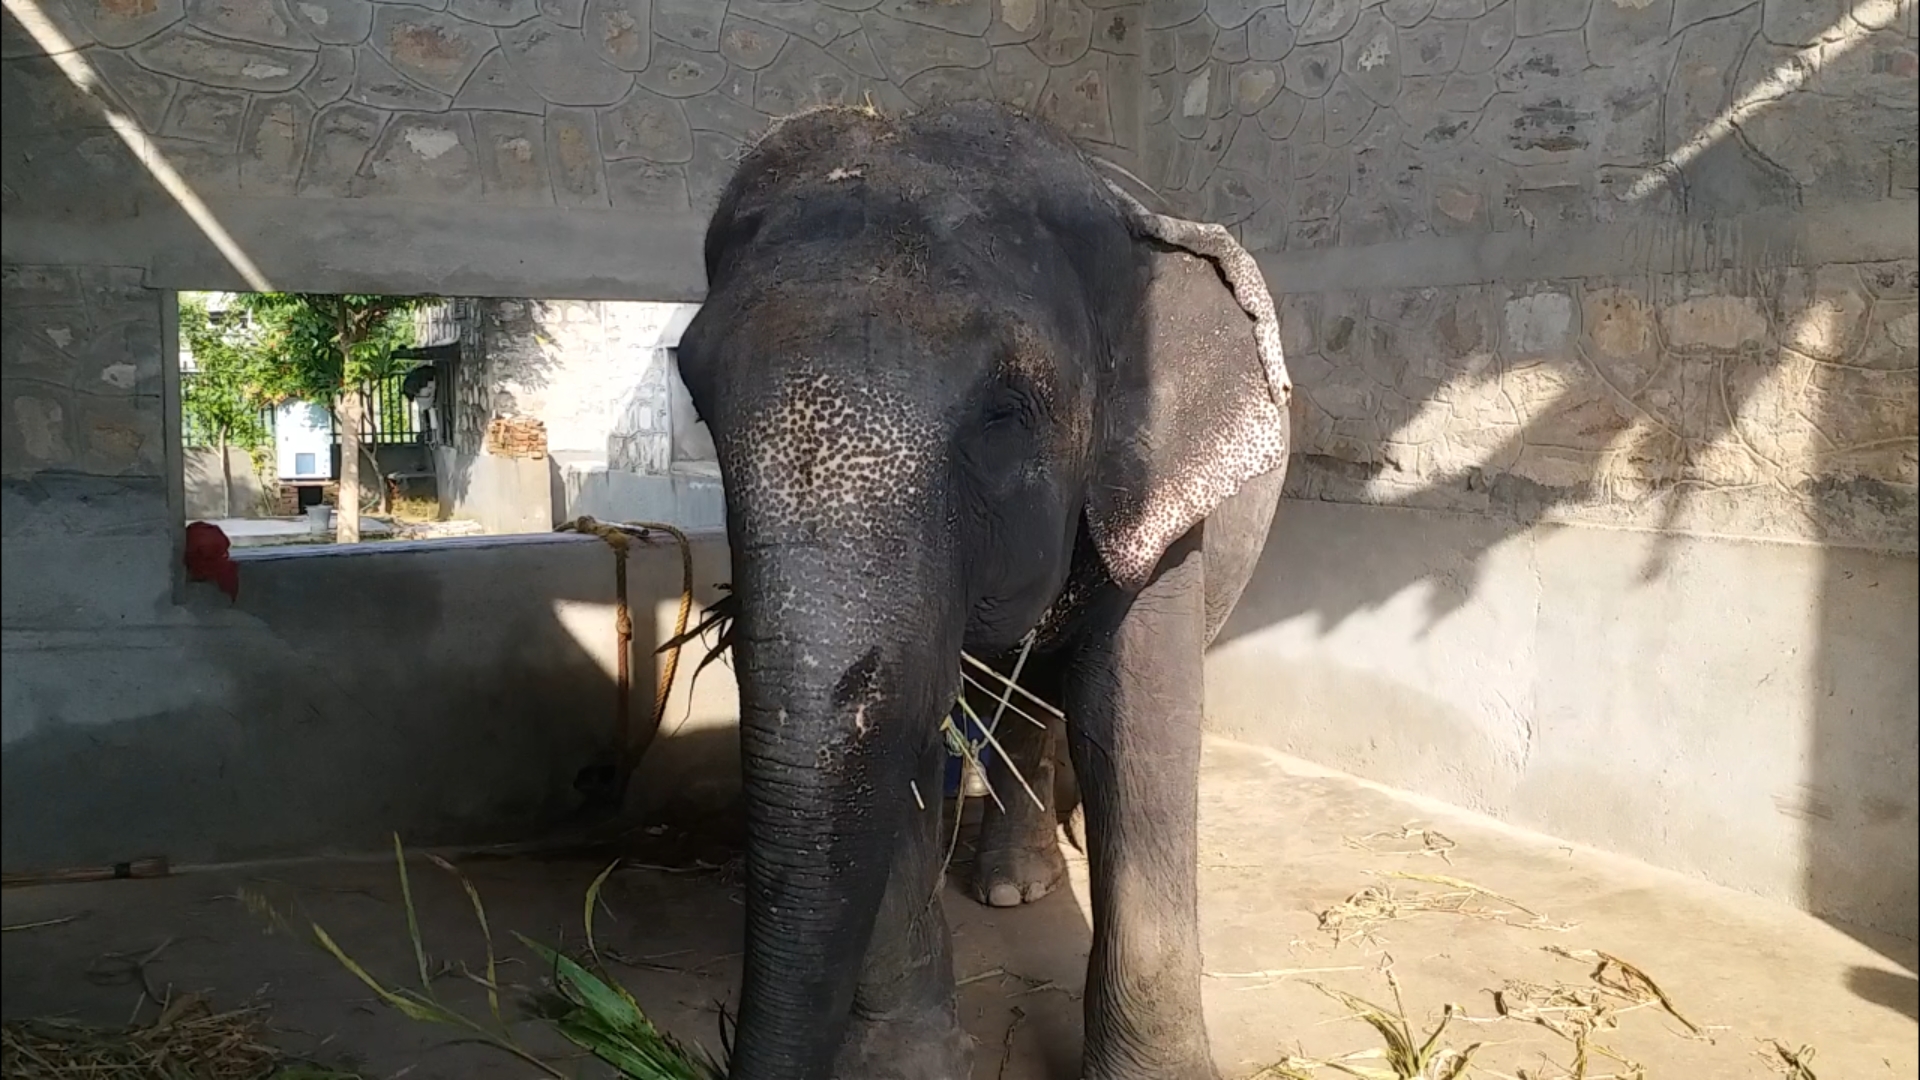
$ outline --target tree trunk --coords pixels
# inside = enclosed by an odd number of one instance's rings
[[[340,432],[340,470],[336,511],[337,530],[336,541],[343,544],[358,543],[361,538],[360,490],[362,398],[357,388],[349,387],[340,394],[335,412]]]
[[[217,449],[220,459],[222,483],[222,518],[233,518],[231,495],[232,478],[228,453],[229,442],[222,436],[216,439]]]
[[[366,461],[372,468],[372,476],[371,483],[378,485],[379,499],[378,507],[381,514],[390,514],[392,510],[392,490],[379,459],[376,449],[377,443],[362,443],[362,448]]]

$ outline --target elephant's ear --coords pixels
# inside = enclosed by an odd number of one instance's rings
[[[1103,402],[1103,432],[1086,509],[1093,539],[1112,577],[1125,588],[1137,589],[1147,584],[1166,549],[1248,481],[1285,465],[1290,443],[1288,416],[1276,404],[1255,345],[1254,324],[1209,260],[1154,244],[1145,305],[1135,314],[1139,323],[1110,336],[1114,364]]]

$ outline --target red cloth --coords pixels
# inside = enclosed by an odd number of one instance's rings
[[[229,558],[230,540],[218,526],[201,520],[187,524],[184,562],[190,578],[196,581],[211,581],[224,593],[237,602],[239,587],[238,565]]]

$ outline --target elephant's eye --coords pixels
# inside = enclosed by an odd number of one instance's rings
[[[1031,398],[1011,387],[997,386],[980,405],[978,425],[973,436],[963,440],[963,453],[984,476],[999,480],[1020,461],[1032,454],[1033,406]]]
[[[984,425],[991,428],[1009,425],[1029,426],[1035,413],[1037,401],[1030,387],[1017,383],[998,385],[983,404],[982,417]]]
[[[1019,423],[1024,419],[1026,409],[1021,401],[1009,397],[995,400],[986,407],[983,417],[983,425],[990,428]]]

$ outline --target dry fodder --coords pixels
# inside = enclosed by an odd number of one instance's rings
[[[1437,831],[1408,824],[1394,830],[1383,830],[1357,837],[1344,837],[1343,842],[1347,847],[1373,855],[1435,857],[1450,865],[1452,861],[1449,853],[1459,846],[1453,839]]]
[[[1359,996],[1318,983],[1309,984],[1350,1011],[1347,1019],[1362,1021],[1374,1029],[1382,1045],[1330,1058],[1289,1057],[1262,1070],[1248,1080],[1314,1080],[1317,1071],[1323,1069],[1361,1080],[1463,1080],[1482,1043],[1476,1042],[1458,1048],[1442,1041],[1449,1024],[1464,1014],[1456,1004],[1443,1004],[1440,1018],[1428,1032],[1418,1032],[1407,1015],[1398,980],[1389,966],[1383,971],[1393,1000],[1392,1007],[1381,1006]]]
[[[1493,995],[1498,1017],[1481,1020],[1459,1016],[1472,1023],[1520,1022],[1549,1031],[1572,1047],[1567,1066],[1544,1061],[1542,1068],[1522,1071],[1506,1080],[1644,1080],[1645,1068],[1601,1041],[1601,1034],[1617,1029],[1620,1017],[1633,1011],[1658,1010],[1678,1024],[1685,1038],[1707,1038],[1706,1030],[1683,1014],[1663,988],[1640,967],[1612,953],[1545,946],[1553,955],[1590,964],[1587,986],[1507,980]],[[1379,943],[1378,931],[1388,923],[1426,912],[1482,920],[1520,928],[1564,932],[1574,927],[1550,921],[1544,914],[1493,890],[1456,876],[1393,871],[1379,876],[1389,880],[1368,886],[1318,913],[1319,928],[1333,937],[1336,945],[1357,940]],[[1386,1050],[1390,1072],[1354,1072],[1350,1058],[1315,1061],[1293,1058],[1272,1067],[1266,1075],[1286,1080],[1311,1074],[1315,1068],[1336,1068],[1350,1075],[1427,1078],[1432,1073],[1406,1072],[1407,1068],[1453,1067],[1455,1059],[1421,1061],[1404,1053],[1412,1031],[1401,1010],[1385,1010],[1355,998],[1347,1004],[1373,1025],[1398,1024]],[[1455,845],[1441,834],[1411,826],[1348,839],[1348,846],[1376,854],[1444,857]],[[1805,1055],[1775,1050],[1774,1062],[1790,1069],[1804,1063]],[[1434,1036],[1459,1014],[1449,1008]],[[1397,1007],[1399,989],[1388,972]],[[1799,1073],[1786,1072],[1791,1080],[1804,1080]]]
[[[982,778],[986,775],[981,753],[993,748],[1033,805],[1044,808],[1042,799],[1001,748],[996,733],[1008,714],[1044,728],[1053,720],[1065,720],[1058,708],[1018,683],[1036,639],[1031,631],[1023,640],[1010,673],[1004,673],[965,651],[960,654],[960,681],[953,706],[938,718],[938,731],[949,752]],[[695,681],[704,668],[730,651],[739,610],[739,599],[728,584],[721,586],[726,595],[704,609],[696,624],[666,641],[655,652],[676,648],[697,639],[705,643],[710,632],[713,640],[692,674]],[[969,691],[978,693],[993,704],[991,716],[984,719],[968,699]],[[926,809],[930,795],[938,799],[939,793],[921,792],[916,784],[911,784],[911,794],[919,808]],[[986,795],[1004,810],[1005,804],[1001,794],[989,787]],[[959,831],[957,825],[947,858],[951,862]]]
[[[1588,977],[1600,989],[1636,1005],[1658,1005],[1660,1009],[1684,1027],[1689,1036],[1706,1038],[1705,1030],[1681,1013],[1664,990],[1639,967],[1612,954],[1596,950],[1572,950],[1557,946],[1546,946],[1545,951],[1563,958],[1595,964]]]
[[[1560,1080],[1630,1080],[1644,1075],[1643,1067],[1594,1039],[1597,1033],[1617,1029],[1619,1015],[1645,1007],[1651,1002],[1615,999],[1600,988],[1538,983],[1510,980],[1493,994],[1497,1014],[1502,1018],[1536,1025],[1567,1041],[1573,1049],[1569,1066],[1542,1066],[1560,1069]],[[1597,1056],[1616,1063],[1620,1070],[1602,1076],[1592,1073],[1591,1060]],[[1521,1070],[1518,1080],[1547,1080],[1544,1072]]]
[[[1766,1039],[1767,1049],[1763,1051],[1756,1051],[1756,1055],[1773,1071],[1787,1080],[1818,1080],[1811,1066],[1815,1053],[1815,1048],[1806,1044],[1794,1049],[1776,1039]]]
[[[149,966],[175,942],[170,938],[145,951],[103,954],[88,965],[83,978],[97,986],[134,986],[140,991],[128,1023],[116,1028],[86,1024],[62,1017],[27,1018],[0,1024],[0,1076],[27,1080],[352,1080],[352,1075],[290,1058],[266,1039],[267,1008],[262,1003],[217,1013],[202,993],[175,994],[170,986],[159,990],[149,978]],[[9,933],[63,925],[86,915],[80,914],[6,926]],[[151,1003],[159,1012],[150,1023],[139,1023],[139,1017]]]
[[[91,913],[85,911],[67,915],[0,926],[0,931],[7,933],[23,932],[51,928],[72,923],[86,917]]]
[[[390,503],[390,514],[396,524],[438,522],[445,519],[437,500],[408,496],[395,496]]]
[[[1552,922],[1543,915],[1511,898],[1459,877],[1394,871],[1382,876],[1392,880],[1440,886],[1436,889],[1401,890],[1391,882],[1363,888],[1341,902],[1317,913],[1319,928],[1333,937],[1336,946],[1352,939],[1379,943],[1378,930],[1385,924],[1422,913],[1435,913],[1500,922],[1514,927],[1562,932],[1572,929],[1571,925]]]
[[[1043,979],[1018,973],[1002,967],[995,967],[969,976],[957,978],[955,982],[956,989],[963,989],[970,986],[996,980],[1011,980],[1022,986],[1003,995],[1007,1000],[1048,992],[1059,992],[1074,1001],[1083,1000],[1082,994],[1055,980]]]
[[[1348,1008],[1350,1019],[1362,1020],[1378,1032],[1383,1044],[1334,1057],[1291,1056],[1254,1075],[1263,1080],[1311,1080],[1325,1070],[1365,1080],[1463,1080],[1469,1070],[1502,1080],[1646,1080],[1646,1068],[1601,1041],[1598,1035],[1618,1029],[1620,1017],[1639,1010],[1658,1010],[1676,1019],[1691,1037],[1702,1031],[1677,1010],[1671,998],[1640,967],[1609,953],[1548,947],[1555,955],[1593,963],[1588,986],[1508,980],[1493,994],[1496,1017],[1472,1018],[1456,1005],[1444,1004],[1438,1023],[1422,1035],[1408,1018],[1397,979],[1389,961],[1383,969],[1393,999],[1389,1008],[1353,994],[1314,983],[1315,988]],[[1507,1075],[1472,1064],[1483,1042],[1453,1048],[1442,1041],[1449,1023],[1457,1021],[1475,1024],[1522,1023],[1549,1031],[1572,1048],[1567,1065],[1541,1057],[1541,1064]],[[1811,1051],[1791,1052],[1774,1043],[1773,1064],[1790,1080],[1811,1080],[1811,1074],[1787,1071],[1790,1067],[1803,1067]]]
[[[11,1080],[353,1080],[353,1075],[290,1060],[266,1040],[266,1009],[262,1005],[216,1013],[201,995],[187,994],[166,1000],[154,1022],[115,1029],[97,1027],[60,1019],[32,1019],[0,1025],[0,1074]]]
[[[1705,1029],[1682,1014],[1666,991],[1639,966],[1607,952],[1546,946],[1544,950],[1558,957],[1591,964],[1586,985],[1509,980],[1492,995],[1499,1018],[1534,1025],[1555,1034],[1572,1048],[1568,1065],[1548,1063],[1533,1071],[1521,1070],[1514,1080],[1645,1080],[1646,1068],[1598,1039],[1601,1034],[1619,1029],[1620,1018],[1635,1011],[1658,1011],[1674,1019],[1684,1030],[1680,1034],[1689,1038],[1707,1038]]]

